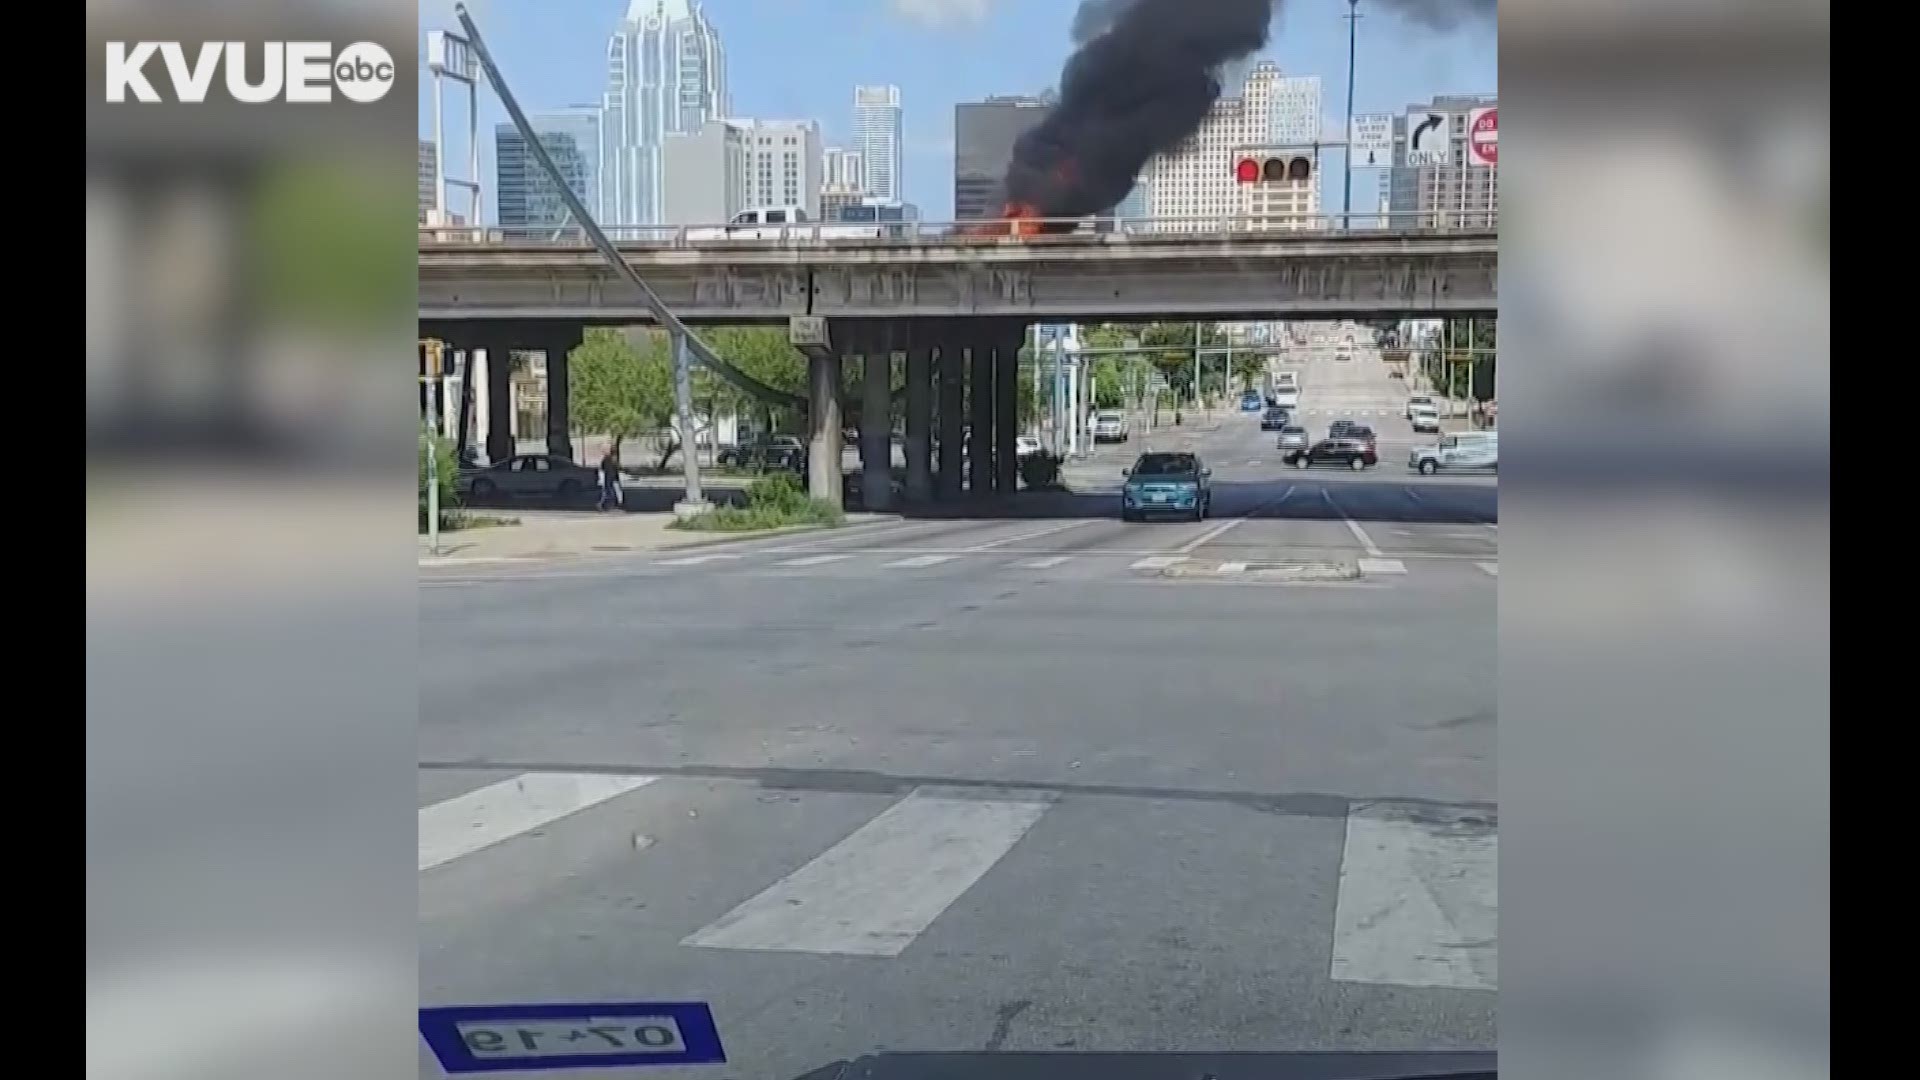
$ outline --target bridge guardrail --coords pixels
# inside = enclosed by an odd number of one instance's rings
[[[608,237],[623,247],[675,249],[801,247],[834,245],[903,246],[966,243],[1066,244],[1189,241],[1197,237],[1273,239],[1277,236],[1425,236],[1497,232],[1498,214],[1485,211],[1437,211],[1433,212],[1276,214],[1200,217],[1040,219],[1028,218],[957,222],[910,221],[871,223],[815,222],[787,225],[601,225]],[[591,243],[579,226],[425,226],[418,228],[421,247],[524,246],[585,247]],[[1055,226],[1064,231],[1036,231]]]

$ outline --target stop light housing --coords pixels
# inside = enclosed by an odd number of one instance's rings
[[[1302,181],[1310,179],[1313,173],[1313,162],[1307,155],[1294,153],[1239,157],[1235,164],[1235,177],[1238,183],[1247,184],[1269,182]]]

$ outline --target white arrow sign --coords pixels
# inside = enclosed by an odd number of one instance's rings
[[[1443,112],[1420,110],[1408,114],[1406,118],[1407,146],[1406,163],[1410,166],[1446,166],[1451,164],[1452,133],[1450,115]]]

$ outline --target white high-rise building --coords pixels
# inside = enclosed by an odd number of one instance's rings
[[[1264,152],[1282,142],[1310,146],[1318,138],[1317,104],[1313,133],[1303,140],[1278,140],[1272,135],[1283,116],[1290,125],[1300,123],[1301,97],[1283,98],[1281,93],[1290,83],[1273,62],[1256,63],[1238,93],[1222,94],[1196,132],[1173,150],[1150,159],[1146,173],[1149,213],[1155,219],[1187,219],[1156,224],[1159,231],[1198,232],[1245,226],[1245,216],[1252,208],[1235,171],[1240,154],[1259,147]],[[1304,181],[1291,181],[1287,204],[1303,215],[1319,212],[1319,178],[1316,160],[1312,175]],[[1270,218],[1262,227],[1274,227]]]
[[[824,152],[823,185],[834,190],[855,190],[865,193],[864,159],[860,151],[838,147],[827,147]]]
[[[600,168],[601,200],[597,210],[603,224],[616,225],[661,223],[665,220],[662,145],[666,135],[699,132],[709,120],[723,118],[729,111],[724,53],[720,39],[698,0],[633,0],[607,45],[608,82],[603,101],[603,154]]]
[[[903,123],[900,89],[896,86],[856,86],[854,100],[855,141],[864,163],[866,193],[876,198],[892,201],[901,199]]]
[[[742,130],[746,149],[744,186],[747,208],[785,207],[794,206],[804,207],[811,219],[819,220],[824,159],[822,138],[818,124],[810,120],[733,120]]]
[[[1271,121],[1267,140],[1275,144],[1312,145],[1319,140],[1322,129],[1322,114],[1321,79],[1317,76],[1282,76],[1273,82],[1271,90]]]

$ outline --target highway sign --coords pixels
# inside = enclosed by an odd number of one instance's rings
[[[1406,164],[1410,166],[1446,166],[1451,164],[1451,116],[1446,113],[1417,109],[1406,116],[1407,145]]]
[[[1478,166],[1497,167],[1497,106],[1472,109],[1468,114],[1467,131],[1467,144],[1469,164]]]
[[[1354,168],[1383,168],[1392,166],[1393,118],[1392,114],[1364,114],[1354,116],[1349,134],[1348,155]]]

